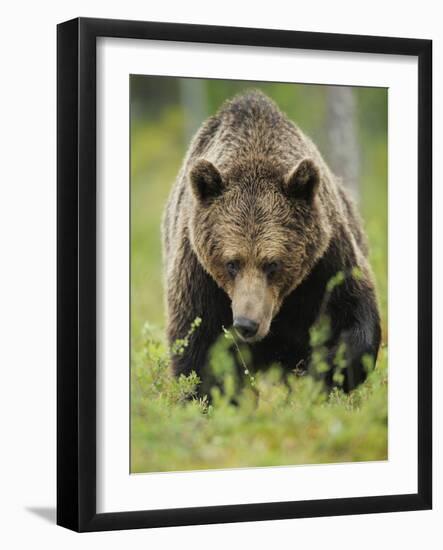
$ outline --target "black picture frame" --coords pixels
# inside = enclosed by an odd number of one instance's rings
[[[326,516],[430,509],[432,505],[432,178],[432,44],[430,40],[334,34],[133,21],[79,18],[59,24],[57,34],[57,233],[57,472],[57,524],[78,531],[92,531]],[[97,37],[107,37],[288,48],[416,56],[418,61],[418,416],[418,490],[416,494],[235,505],[111,513],[96,513],[96,251],[96,41]]]

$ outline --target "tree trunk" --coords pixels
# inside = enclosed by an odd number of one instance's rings
[[[351,192],[355,200],[359,200],[360,192],[360,147],[356,125],[356,102],[353,87],[333,86],[327,86],[327,128],[329,163],[334,173],[342,179],[345,185]]]
[[[185,143],[189,143],[195,133],[207,116],[207,103],[205,82],[201,79],[182,78],[180,81],[180,95],[185,117],[184,123]]]

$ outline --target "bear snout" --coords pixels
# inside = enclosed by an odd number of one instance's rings
[[[233,327],[239,335],[246,340],[250,339],[256,336],[258,329],[259,325],[256,321],[243,317],[238,317],[234,319]]]

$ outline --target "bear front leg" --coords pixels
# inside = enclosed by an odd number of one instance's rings
[[[342,333],[337,344],[328,351],[327,360],[330,369],[326,378],[326,382],[329,387],[337,386],[343,388],[344,392],[349,392],[365,381],[369,372],[365,357],[372,361],[374,365],[377,358],[380,341],[380,328],[378,324],[372,324],[369,322],[366,326],[357,324]]]
[[[170,330],[168,335],[171,357],[171,364],[174,375],[177,376],[183,375],[188,376],[193,370],[200,378],[204,377],[206,363],[210,346],[209,341],[210,339],[201,325],[196,326],[195,319],[202,319],[197,314],[193,319],[189,318],[184,320],[183,325],[189,326],[189,330]],[[192,330],[193,323],[196,328]]]
[[[216,323],[206,315],[195,311],[182,317],[182,330],[170,329],[168,338],[171,352],[171,362],[172,370],[175,376],[183,375],[187,376],[194,371],[200,379],[200,383],[197,389],[197,393],[200,397],[209,392],[210,387],[213,383],[212,377],[208,367],[209,353],[211,347],[215,342],[222,331],[222,322]],[[199,324],[194,322],[196,318],[201,320]],[[193,322],[195,327],[190,330],[185,328],[193,326]]]
[[[188,375],[194,370],[201,380],[198,393],[203,394],[210,385],[210,374],[207,367],[209,350],[222,332],[222,326],[228,327],[232,322],[232,316],[228,297],[215,283],[211,277],[204,271],[193,254],[189,250],[186,262],[177,263],[174,277],[168,281],[168,339],[172,357],[172,369],[175,376]],[[184,264],[188,269],[184,272],[181,268]]]
[[[324,380],[328,388],[341,387],[346,392],[353,390],[367,378],[368,372],[368,365],[365,358],[372,360],[375,365],[381,340],[381,331],[379,314],[374,293],[370,290],[365,294],[361,295],[360,299],[356,300],[354,292],[352,300],[347,296],[341,295],[339,300],[330,308],[328,313],[330,318],[333,334],[327,346],[328,351],[325,359],[328,367],[328,371],[315,376]]]

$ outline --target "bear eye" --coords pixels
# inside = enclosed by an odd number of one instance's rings
[[[266,275],[271,276],[277,272],[279,268],[279,263],[275,261],[271,262],[269,262],[264,264],[263,269]]]
[[[235,260],[233,260],[228,262],[227,261],[226,267],[228,272],[230,276],[235,277],[237,274],[240,268],[240,266],[239,261]]]

